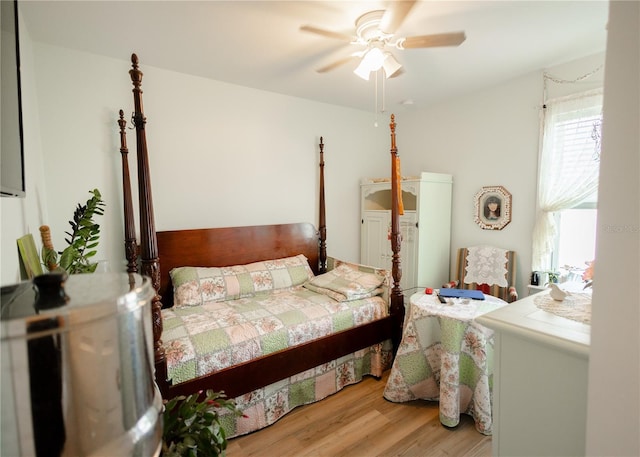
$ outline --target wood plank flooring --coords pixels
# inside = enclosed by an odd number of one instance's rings
[[[377,457],[392,456],[417,456],[491,457],[491,437],[480,434],[476,429],[472,417],[463,414],[459,425],[454,428],[444,427],[439,420],[437,402],[418,401],[403,403],[393,403],[382,398],[389,371],[379,381],[369,376],[358,384],[347,387],[334,395],[314,404],[298,407],[274,424],[262,430],[229,440],[226,457],[285,456]]]

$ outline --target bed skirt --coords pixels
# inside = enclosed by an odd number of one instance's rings
[[[297,407],[319,401],[339,391],[346,386],[360,382],[366,374],[381,378],[384,371],[390,368],[392,361],[392,348],[391,339],[384,342],[356,352],[259,389],[234,399],[243,416],[236,416],[225,409],[220,410],[222,426],[228,439],[259,430],[276,422],[283,416]]]

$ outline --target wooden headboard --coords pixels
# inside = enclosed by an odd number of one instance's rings
[[[288,257],[302,254],[306,256],[313,271],[317,275],[319,268],[319,231],[310,223],[294,223],[288,224],[216,228],[168,231],[157,231],[157,238],[160,266],[160,285],[159,294],[162,298],[163,307],[172,306],[173,294],[169,273],[173,268],[185,266],[205,267],[239,265],[260,261]]]

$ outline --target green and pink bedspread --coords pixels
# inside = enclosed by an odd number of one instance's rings
[[[379,319],[387,315],[387,304],[378,296],[357,300],[339,302],[323,294],[311,291],[301,285],[288,289],[280,289],[245,298],[163,310],[163,338],[167,361],[169,378],[176,384],[284,349],[335,333],[342,330]]]
[[[331,259],[331,271],[315,277],[302,256],[233,267],[217,268],[182,267],[171,272],[175,291],[173,308],[163,310],[163,342],[166,355],[168,374],[173,383],[179,383],[343,330],[388,316],[388,303],[385,297],[389,279],[386,271],[368,268]],[[321,400],[346,386],[360,381],[365,374],[380,377],[392,362],[392,346],[390,341],[385,341],[241,396],[234,399],[246,417],[223,415],[223,424],[228,437],[242,435],[270,425],[295,407]]]

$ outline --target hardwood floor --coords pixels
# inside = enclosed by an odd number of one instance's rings
[[[392,403],[382,397],[389,371],[379,380],[368,377],[358,384],[347,387],[334,395],[314,404],[298,407],[274,424],[262,430],[229,440],[226,457],[277,456],[329,456],[333,457],[420,456],[491,457],[491,437],[479,434],[471,417],[463,414],[459,425],[454,428],[446,428],[439,422],[437,402],[418,401],[403,403]]]

